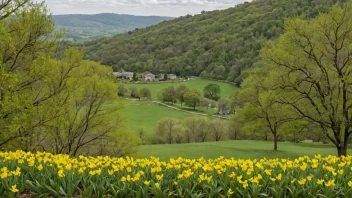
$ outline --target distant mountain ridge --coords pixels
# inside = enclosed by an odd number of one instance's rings
[[[58,29],[65,29],[65,38],[72,40],[87,40],[116,34],[120,33],[124,33],[138,28],[142,28],[156,24],[166,20],[170,20],[174,17],[154,16],[139,16],[122,14],[104,13],[99,14],[95,14],[91,15],[85,14],[54,15],[52,17],[56,24]]]

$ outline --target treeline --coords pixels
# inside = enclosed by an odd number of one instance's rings
[[[174,73],[180,76],[187,76],[194,75],[206,78],[226,80],[240,84],[242,80],[246,75],[246,70],[257,65],[259,58],[259,53],[264,43],[277,38],[284,32],[283,24],[286,17],[301,16],[306,19],[316,17],[320,12],[325,13],[336,0],[257,0],[251,2],[247,2],[225,10],[206,12],[193,16],[189,15],[142,29],[132,31],[128,34],[121,34],[113,37],[87,42],[84,46],[86,51],[85,58],[113,66],[116,71],[122,68],[128,71],[136,71],[140,72],[149,71],[156,73]]]
[[[257,140],[270,141],[274,140],[270,130],[262,130],[258,128],[257,130],[249,130],[243,129],[243,126],[233,116],[231,120],[221,119],[211,119],[207,117],[197,116],[196,116],[183,119],[165,118],[159,121],[155,131],[151,133],[142,128],[137,129],[136,132],[143,144],[174,144],[189,143],[215,141],[236,140]],[[326,143],[329,141],[322,135],[313,131],[309,131],[306,133],[302,133],[297,130],[291,130],[286,133],[281,135],[277,140],[280,141],[289,141],[298,143],[309,138],[313,141]]]
[[[130,94],[128,95],[133,98],[144,99],[151,99],[151,95],[152,93],[150,89],[146,87],[142,88],[139,91],[136,87],[132,87],[128,89],[127,89],[123,83],[120,83],[118,86],[118,90],[117,94],[122,97],[129,96],[126,94]]]

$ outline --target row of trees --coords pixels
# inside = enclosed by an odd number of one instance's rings
[[[236,102],[232,99],[236,99],[234,97],[226,98],[220,98],[220,86],[216,84],[209,84],[204,88],[203,92],[204,98],[201,92],[195,89],[191,88],[187,88],[186,86],[182,85],[176,88],[172,86],[165,88],[158,94],[158,99],[163,102],[167,102],[173,104],[178,102],[182,105],[184,104],[196,110],[196,107],[209,108],[214,108],[218,107],[218,112],[224,112],[228,110],[230,112],[234,112],[234,105],[232,105]]]
[[[204,142],[209,141],[219,141],[225,139],[227,128],[226,121],[218,119],[211,120],[205,117],[190,117],[183,120],[174,119],[170,118],[165,118],[159,121],[156,129],[155,143],[164,143],[169,144],[178,143]]]
[[[270,130],[263,128],[259,123],[253,126],[247,125],[245,127],[233,116],[230,120],[222,119],[212,119],[208,117],[196,116],[194,117],[189,117],[182,120],[171,118],[164,118],[159,121],[155,131],[147,131],[143,128],[136,129],[136,133],[144,144],[175,144],[213,141],[236,140],[261,140],[268,141],[275,140],[271,134]],[[278,141],[283,141],[300,142],[310,137],[314,141],[326,143],[328,140],[319,133],[314,132],[311,127],[308,126],[306,133],[296,130],[299,129],[291,124],[292,130],[288,130],[277,138]]]
[[[120,83],[118,86],[118,96],[125,97],[129,90],[129,92],[131,97],[134,98],[139,98],[137,99],[144,98],[151,99],[151,95],[152,93],[150,89],[148,88],[141,88],[139,91],[136,87],[132,87],[128,90],[123,83]]]
[[[117,88],[110,68],[94,62],[82,59],[83,51],[71,48],[66,50],[63,56],[57,53],[57,42],[61,35],[54,33],[55,26],[49,15],[44,4],[40,4],[27,0],[5,0],[0,5],[0,131],[0,145],[1,149],[33,151],[37,150],[75,155],[83,154],[120,156],[134,151],[139,140],[126,127],[124,119],[120,112],[121,107],[116,94]]]
[[[322,14],[313,20],[304,20],[300,18],[288,19],[285,24],[286,33],[282,35],[277,43],[268,43],[262,51],[262,66],[251,71],[250,75],[243,83],[243,88],[238,97],[239,104],[237,113],[233,116],[234,122],[243,124],[242,129],[268,131],[272,134],[274,142],[274,149],[277,150],[277,142],[281,136],[291,132],[301,133],[307,136],[314,135],[322,136],[335,145],[339,156],[347,154],[348,145],[351,141],[352,127],[352,12],[352,2],[343,4],[333,6],[328,14]]]

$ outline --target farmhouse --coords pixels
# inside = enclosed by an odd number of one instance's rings
[[[153,74],[151,72],[147,71],[143,72],[141,75],[141,77],[144,78],[149,74]]]
[[[145,80],[148,81],[155,81],[156,79],[155,80],[155,75],[151,73],[149,75],[148,73],[145,77]]]
[[[117,76],[118,78],[122,77],[122,73],[120,72],[113,72],[113,75]]]
[[[133,72],[122,72],[121,75],[122,78],[131,79],[133,78]]]
[[[162,74],[157,74],[156,77],[158,80],[163,80],[164,79],[164,75],[166,74],[160,73]]]
[[[167,74],[167,78],[173,80],[177,78],[178,77],[174,74]]]

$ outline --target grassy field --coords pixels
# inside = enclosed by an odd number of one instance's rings
[[[184,85],[190,88],[193,88],[203,92],[203,88],[210,83],[214,83],[219,85],[221,88],[221,94],[219,94],[223,97],[229,97],[232,93],[235,90],[239,89],[239,88],[235,86],[228,83],[219,82],[215,81],[200,79],[191,79],[185,82],[179,82],[171,83],[173,82],[168,83],[150,84],[126,84],[127,89],[128,88],[135,87],[138,89],[142,88],[147,87],[151,90],[153,99],[157,99],[157,95],[165,88],[171,86],[178,87],[176,86]]]
[[[236,141],[208,142],[204,143],[179,144],[167,145],[144,145],[140,147],[141,152],[141,156],[146,157],[152,156],[159,157],[163,160],[180,157],[189,158],[198,158],[202,157],[207,158],[216,158],[220,156],[248,159],[261,158],[265,157],[268,158],[294,158],[307,155],[312,157],[316,154],[327,155],[337,155],[336,148],[332,145],[327,145],[307,143],[294,143],[280,142],[278,145],[278,151],[273,151],[273,142],[242,140],[238,140]],[[350,148],[349,152],[352,152]]]
[[[178,111],[152,103],[151,101],[140,101],[136,100],[122,99],[122,101],[126,103],[126,107],[123,112],[126,114],[128,122],[130,129],[135,130],[141,128],[145,129],[149,133],[154,133],[158,121],[163,118],[169,117],[178,119],[182,119],[195,115]],[[144,87],[148,87],[152,92],[152,98],[157,100],[157,94],[165,88],[169,86],[176,86],[184,85],[188,87],[196,89],[202,92],[203,88],[210,83],[215,83],[220,85],[221,89],[221,96],[226,97],[230,96],[234,90],[239,89],[235,86],[227,83],[200,79],[192,79],[185,82],[157,84],[126,84],[126,88],[135,87],[139,89]],[[197,107],[196,112],[203,113],[208,113],[212,114],[217,112],[216,109],[208,109]],[[182,109],[190,111],[194,110],[183,105]],[[175,104],[174,106],[181,108],[180,104]]]
[[[187,117],[195,116],[191,114],[178,111],[162,106],[155,104],[150,101],[139,101],[133,100],[123,99],[123,101],[126,105],[124,112],[127,116],[128,124],[131,130],[136,130],[139,128],[143,128],[149,133],[154,133],[157,123],[160,119],[168,117],[180,119],[183,119]]]

